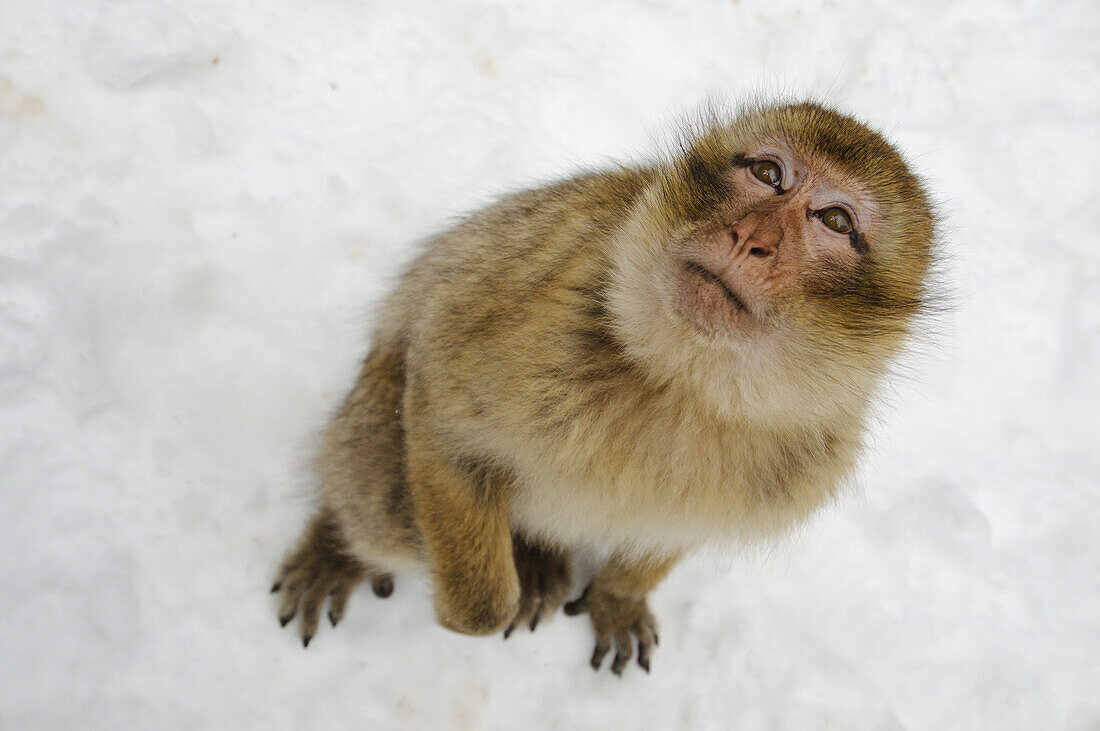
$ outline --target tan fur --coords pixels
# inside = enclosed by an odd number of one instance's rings
[[[590,663],[597,671],[613,643],[617,651],[610,669],[619,676],[633,655],[634,637],[638,642],[638,664],[648,673],[650,666],[650,653],[658,641],[658,625],[648,606],[646,595],[667,575],[679,557],[654,555],[642,557],[615,553],[601,568],[579,599],[566,605],[565,610],[568,615],[588,614],[594,631],[595,647]]]
[[[598,172],[506,197],[429,242],[388,300],[358,382],[327,431],[318,464],[322,504],[338,523],[347,554],[387,572],[424,564],[433,578],[437,614],[445,627],[480,634],[504,628],[517,614],[521,589],[513,557],[513,534],[561,552],[590,546],[615,555],[598,577],[593,590],[640,600],[679,554],[714,540],[757,540],[784,531],[830,500],[857,460],[870,401],[885,369],[904,341],[911,319],[921,309],[931,254],[932,216],[921,188],[892,147],[860,123],[814,104],[748,110],[732,123],[710,120],[686,138],[682,152],[659,164]],[[755,145],[777,145],[836,186],[868,202],[870,253],[793,261],[775,283],[761,280],[774,304],[767,334],[708,335],[678,315],[669,252],[686,251],[762,203],[740,198],[729,182],[730,159]]]

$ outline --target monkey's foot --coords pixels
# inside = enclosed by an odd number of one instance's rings
[[[505,640],[520,624],[526,624],[533,632],[542,619],[553,615],[562,604],[572,583],[572,573],[569,555],[562,550],[535,543],[518,534],[513,534],[513,546],[514,558],[521,589],[519,607],[516,616],[504,632]]]
[[[393,590],[393,578],[391,574],[376,570],[351,556],[335,521],[326,511],[312,519],[298,547],[289,554],[282,564],[271,592],[281,594],[278,616],[281,625],[285,627],[301,609],[300,632],[304,648],[308,646],[318,627],[320,612],[326,599],[330,599],[328,617],[334,628],[343,616],[347,602],[354,588],[365,578],[370,578],[374,593],[381,598],[389,597]]]
[[[594,670],[598,670],[604,658],[614,642],[616,652],[611,667],[611,672],[621,676],[623,670],[633,655],[634,637],[637,641],[638,649],[637,663],[648,673],[650,669],[650,657],[654,646],[658,644],[658,624],[648,608],[645,598],[636,599],[617,596],[590,584],[578,599],[566,604],[564,610],[567,615],[589,614],[595,634],[596,644],[590,663]]]

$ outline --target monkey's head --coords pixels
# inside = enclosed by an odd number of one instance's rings
[[[684,144],[682,153],[661,167],[613,244],[609,306],[618,332],[629,353],[658,379],[700,386],[719,411],[776,420],[859,416],[889,361],[899,351],[915,317],[924,309],[933,245],[934,216],[925,192],[898,152],[881,135],[852,118],[814,103],[752,109],[728,124],[712,120]]]

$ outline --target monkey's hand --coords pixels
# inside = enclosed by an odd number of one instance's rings
[[[653,647],[658,644],[658,625],[647,604],[645,597],[635,598],[619,596],[600,586],[598,579],[587,587],[579,598],[565,605],[564,610],[567,615],[588,614],[595,632],[596,644],[590,663],[594,670],[598,670],[613,641],[616,651],[610,670],[620,676],[633,655],[633,644],[636,637],[638,648],[637,663],[648,673],[650,669],[650,658]]]
[[[300,607],[302,611],[300,630],[304,648],[308,646],[318,627],[320,611],[326,599],[330,597],[328,617],[334,628],[343,615],[347,601],[355,587],[365,578],[370,578],[374,593],[381,598],[389,597],[393,590],[393,576],[366,565],[351,556],[334,517],[326,511],[322,511],[310,523],[298,546],[288,554],[282,564],[271,593],[281,593],[279,620],[284,627],[292,620]]]
[[[560,549],[536,543],[519,534],[513,533],[513,554],[520,585],[520,599],[518,612],[504,633],[505,640],[520,624],[527,624],[532,632],[542,619],[553,615],[564,600],[572,582],[571,562],[568,553]]]

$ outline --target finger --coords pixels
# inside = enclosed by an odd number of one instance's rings
[[[552,617],[557,612],[560,607],[560,602],[549,601],[544,597],[541,601],[537,610],[536,615],[532,620],[531,629],[533,632],[537,625],[541,623],[543,619]]]
[[[531,590],[530,584],[522,584],[521,593],[518,609],[515,616],[504,633],[504,638],[508,639],[517,626],[531,621],[536,614],[538,598]]]
[[[616,650],[616,654],[611,667],[612,672],[617,675],[621,676],[623,670],[633,655],[633,644],[631,635],[627,629],[620,629],[615,632],[614,638]]]
[[[572,616],[588,611],[588,596],[591,585],[588,586],[576,600],[566,603],[564,610],[567,615]]]
[[[569,582],[559,578],[552,581],[547,581],[542,594],[540,613],[544,618],[552,615],[560,608],[565,600],[570,586]]]
[[[540,614],[537,610],[535,614],[531,619],[529,624],[529,628],[531,632],[535,631],[539,623],[541,618]]]
[[[529,628],[533,633],[540,621],[542,612],[547,585],[546,578],[543,572],[540,571],[533,579],[534,589],[534,601],[530,616]]]
[[[530,586],[524,586],[521,592],[519,607],[514,622],[517,625],[528,621],[534,614],[537,608],[538,600],[538,595],[532,590]]]
[[[394,582],[391,574],[384,574],[373,578],[371,584],[373,593],[380,598],[387,598],[393,593],[394,587]]]
[[[508,639],[519,624],[527,621],[534,612],[535,597],[531,588],[536,584],[537,578],[532,572],[528,561],[519,559],[520,555],[527,556],[517,547],[517,555],[516,566],[520,587],[520,596],[518,608],[515,616],[503,633],[504,639]]]
[[[354,582],[346,581],[336,585],[331,594],[330,605],[328,615],[331,624],[334,628],[342,618],[345,612],[346,605],[354,588]]]
[[[302,614],[301,627],[301,632],[303,647],[307,647],[310,641],[316,632],[319,622],[320,611],[322,604],[331,591],[331,585],[325,582],[317,581],[306,593],[301,605]]]
[[[534,632],[541,619],[544,607],[544,602],[540,599],[538,599],[529,624],[530,631]]]
[[[541,597],[535,616],[532,620],[531,629],[533,631],[536,625],[540,623],[542,619],[552,617],[562,606],[567,587],[557,587],[551,589]]]
[[[599,670],[601,664],[604,658],[609,651],[611,646],[610,639],[606,633],[602,635],[597,635],[595,648],[591,658],[590,663],[594,670]]]

